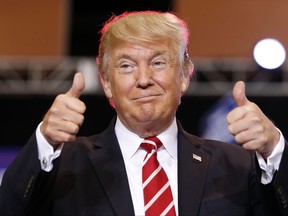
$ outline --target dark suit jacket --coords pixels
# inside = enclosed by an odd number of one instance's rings
[[[79,137],[75,142],[65,144],[60,157],[55,160],[53,170],[49,172],[41,171],[40,164],[38,158],[35,134],[30,139],[16,159],[5,173],[0,190],[0,214],[4,216],[9,215],[88,215],[121,215],[125,216],[134,215],[133,206],[123,159],[114,129],[114,119],[108,129],[101,134],[89,137]],[[286,145],[280,168],[271,184],[264,186],[260,184],[260,171],[253,152],[248,152],[235,145],[211,140],[202,139],[185,132],[178,123],[179,132],[178,137],[178,191],[179,215],[199,216],[272,215],[288,215],[287,201],[288,187],[288,154]]]

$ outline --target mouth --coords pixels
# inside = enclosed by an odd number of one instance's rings
[[[151,94],[147,95],[141,95],[134,98],[132,99],[135,100],[146,101],[153,100],[161,95],[159,94]]]

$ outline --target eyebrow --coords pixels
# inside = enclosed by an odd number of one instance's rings
[[[154,50],[154,54],[153,52],[150,58],[151,59],[155,58],[157,56],[163,55],[168,53],[167,50],[156,50],[155,52]],[[117,61],[123,58],[133,60],[133,56],[128,54],[123,53],[121,54],[116,56],[115,60],[116,58],[116,62]]]

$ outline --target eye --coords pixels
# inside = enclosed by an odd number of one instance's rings
[[[118,68],[117,66],[117,71],[120,73],[132,73],[135,69],[135,65],[131,64],[132,63],[123,62],[123,64],[122,62]]]
[[[163,60],[157,60],[152,63],[153,68],[157,69],[160,70],[158,69],[163,69],[167,68],[167,61]]]

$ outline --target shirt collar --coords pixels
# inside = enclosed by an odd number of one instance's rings
[[[115,131],[121,150],[124,157],[130,159],[136,152],[139,148],[140,145],[143,140],[143,138],[139,137],[137,134],[133,133],[125,127],[118,117],[117,118],[115,126]],[[175,117],[171,125],[163,132],[157,136],[157,137],[162,141],[163,145],[169,154],[176,160],[177,160],[177,136],[178,130],[176,122],[176,118]]]

